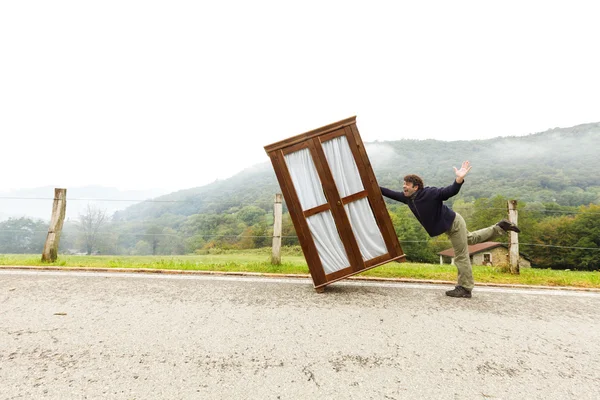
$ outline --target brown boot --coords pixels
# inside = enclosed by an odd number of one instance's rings
[[[498,226],[505,231],[513,231],[517,233],[520,233],[520,229],[516,225],[512,223],[507,220],[502,220],[496,224]]]
[[[446,291],[446,295],[451,297],[464,298],[470,298],[472,297],[471,292],[472,291],[461,286],[456,286],[454,290]]]

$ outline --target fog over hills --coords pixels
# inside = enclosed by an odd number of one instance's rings
[[[167,192],[161,189],[141,190],[120,190],[115,188],[96,186],[67,188],[67,204],[66,219],[76,219],[86,208],[88,204],[104,210],[110,215],[117,211],[122,210],[141,201],[162,195]],[[51,215],[55,188],[50,186],[35,188],[14,190],[0,193],[0,221],[11,217],[16,218],[25,216],[48,221]]]
[[[468,201],[484,197],[490,198],[499,195],[529,202],[552,202],[564,205],[579,205],[600,202],[600,160],[599,156],[600,123],[591,123],[568,128],[557,128],[544,132],[523,136],[466,141],[404,140],[366,143],[365,147],[380,185],[400,190],[402,177],[408,173],[421,174],[427,186],[445,186],[450,184],[454,178],[453,166],[460,167],[462,160],[470,160],[473,167],[460,194],[453,199],[462,198]],[[272,207],[274,193],[281,192],[272,167],[269,161],[246,169],[233,177],[204,186],[180,191],[159,197],[156,202],[146,202],[132,206],[114,216],[120,220],[136,220],[157,218],[169,214],[185,216],[202,213],[220,213],[235,207],[255,205],[268,210]]]
[[[588,123],[569,128],[559,128],[524,136],[465,141],[405,140],[364,143],[380,186],[400,190],[402,176],[411,173],[421,174],[427,186],[444,186],[450,184],[454,178],[453,166],[459,166],[463,160],[470,160],[473,166],[460,193],[449,202],[461,198],[467,201],[499,195],[527,202],[554,203],[573,206],[600,202],[600,123]],[[274,194],[281,191],[269,161],[247,168],[230,178],[216,181],[208,185],[167,193],[159,189],[140,191],[93,186],[78,188],[67,188],[67,219],[76,219],[89,204],[105,210],[117,220],[126,221],[166,218],[170,215],[187,216],[202,213],[218,213],[252,204],[269,211],[272,207]],[[0,220],[10,217],[26,216],[49,220],[52,208],[53,186],[0,193]]]

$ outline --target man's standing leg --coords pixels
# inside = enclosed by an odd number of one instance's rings
[[[471,291],[474,287],[474,283],[471,264],[468,251],[468,234],[465,221],[461,215],[457,213],[451,228],[447,233],[452,244],[455,254],[454,261],[458,271],[458,285],[454,290],[446,292],[446,294],[452,297],[471,297]]]

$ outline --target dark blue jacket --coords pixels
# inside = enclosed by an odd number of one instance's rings
[[[396,192],[383,187],[380,188],[383,196],[399,201],[408,205],[413,213],[431,237],[437,236],[449,230],[457,214],[442,202],[458,193],[462,185],[454,181],[452,185],[443,188],[429,187],[425,187],[416,191],[411,197],[407,197],[403,192]]]

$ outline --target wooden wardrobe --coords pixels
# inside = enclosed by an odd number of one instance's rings
[[[356,124],[356,116],[265,146],[273,166],[317,291],[321,293],[328,284],[394,260],[404,261],[405,257],[397,238]]]

